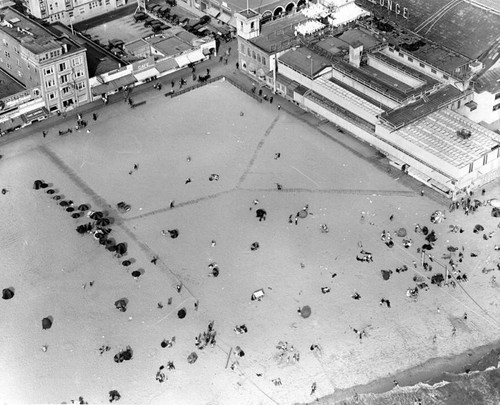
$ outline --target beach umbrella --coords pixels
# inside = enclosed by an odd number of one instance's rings
[[[439,210],[436,210],[431,216],[431,222],[434,223],[441,223],[445,220],[445,216],[443,212]]]
[[[10,287],[2,290],[2,297],[4,300],[8,300],[14,297],[14,288]]]
[[[299,210],[298,216],[303,219],[304,217],[305,219],[308,215],[308,211],[304,209],[303,208],[300,212]]]
[[[144,272],[144,271],[141,272],[140,270],[136,270],[131,273],[131,275],[135,278],[137,278],[141,276]]]
[[[300,310],[300,313],[303,318],[308,318],[311,314],[311,310],[310,306],[306,305],[307,306],[303,306]]]
[[[78,209],[81,211],[85,211],[89,209],[89,205],[87,204],[83,204],[79,205]]]
[[[70,216],[72,216],[72,218],[76,219],[80,217],[80,214],[78,213],[74,213]]]
[[[112,390],[110,391],[109,392],[109,402],[111,403],[115,401],[118,401],[121,397],[121,396],[117,390]]]
[[[62,201],[61,202],[60,200],[59,205],[63,207],[67,207],[69,206],[69,202],[65,200]]]
[[[187,314],[187,312],[185,308],[183,308],[179,310],[177,314],[178,318],[181,319],[185,318]]]
[[[125,244],[126,243],[118,243],[116,246],[116,251],[117,253],[122,255],[126,253],[127,252],[127,248]]]
[[[124,361],[128,361],[128,360],[132,359],[133,353],[132,348],[131,350],[130,346],[127,346],[127,348],[125,351],[121,351],[114,356],[114,360],[116,363],[120,363]]]
[[[489,199],[489,203],[492,207],[499,208],[500,208],[500,200],[498,199],[491,199],[490,201]]]
[[[116,245],[112,244],[108,244],[106,248],[107,248],[107,250],[111,252],[115,252],[116,250]]]
[[[44,189],[48,187],[48,184],[43,182],[40,186],[40,188]]]
[[[476,224],[473,230],[474,233],[478,233],[484,230],[484,227],[482,225],[478,224]]]
[[[105,237],[105,234],[101,231],[99,230],[94,233],[94,237],[97,239],[100,239]]]
[[[500,208],[493,207],[495,208],[492,209],[491,216],[496,218],[500,217]]]
[[[195,363],[198,358],[198,355],[194,352],[192,352],[187,358],[188,363],[191,364]]]
[[[71,213],[72,211],[73,213],[74,209],[73,207],[70,207],[66,208],[66,211]]]
[[[131,261],[130,260],[126,260],[122,262],[122,265],[126,267],[130,265],[131,263]]]
[[[265,219],[265,218],[267,214],[267,212],[263,209],[257,209],[256,212],[256,217],[260,219]]]
[[[387,279],[388,281],[392,272],[391,270],[381,270],[382,275],[383,279],[387,281]]]
[[[45,329],[50,329],[53,323],[53,319],[52,316],[48,316],[50,317],[43,318],[42,321],[42,329],[47,330]]]
[[[405,228],[399,228],[396,233],[398,237],[405,237],[407,234],[407,232]]]
[[[50,195],[55,194],[55,190],[54,189],[50,189],[45,192]]]
[[[452,246],[448,246],[447,249],[450,252],[454,252],[458,250],[460,248]]]
[[[106,236],[104,235],[105,236],[99,239],[99,244],[105,246],[106,246]]]
[[[98,211],[95,212],[90,215],[90,217],[91,219],[96,220],[100,219],[104,217],[104,214],[102,212]]]
[[[251,251],[254,251],[258,249],[260,245],[259,244],[258,242],[255,242],[251,244]]]
[[[101,226],[105,226],[109,225],[111,221],[110,220],[109,218],[101,218],[96,221],[96,225]]]
[[[42,187],[40,186],[45,183],[41,180],[35,180],[34,185],[33,183],[33,188],[37,190]]]
[[[56,195],[52,197],[53,199],[57,201],[61,199],[62,197],[58,195]]]
[[[172,230],[168,230],[169,233],[171,238],[174,239],[178,237],[179,236],[179,232],[178,229],[174,229]]]
[[[128,299],[125,298],[121,298],[123,299],[120,299],[115,302],[115,306],[119,311],[124,312],[126,311],[128,303]]]

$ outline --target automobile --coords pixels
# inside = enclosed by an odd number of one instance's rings
[[[177,24],[179,22],[179,18],[178,15],[174,14],[170,16],[170,21],[175,24]]]
[[[184,27],[188,25],[190,20],[188,19],[190,18],[184,18],[180,23],[179,25],[182,27]]]
[[[137,22],[142,21],[147,19],[148,17],[145,13],[141,12],[139,12],[135,14],[134,17],[135,22]]]
[[[161,9],[161,5],[157,4],[155,4],[155,5],[151,7],[150,11],[154,13],[159,12],[157,11]]]
[[[117,207],[119,211],[125,213],[125,212],[129,212],[131,208],[131,206],[122,201],[117,204]]]
[[[152,28],[153,27],[159,26],[163,24],[162,22],[158,20],[154,20],[151,24]]]
[[[150,17],[149,17],[145,20],[144,24],[144,28],[145,27],[151,26],[153,21],[154,21],[156,20]]]
[[[205,15],[201,17],[199,21],[199,24],[204,24],[202,25],[209,23],[211,20],[210,16],[206,15]]]

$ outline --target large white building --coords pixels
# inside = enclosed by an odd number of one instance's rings
[[[500,135],[459,113],[474,104],[475,94],[470,80],[484,67],[482,63],[409,33],[396,32],[383,36],[374,27],[369,17],[355,26],[332,34],[332,26],[318,29],[318,24],[302,24],[303,31],[297,29],[301,24],[292,24],[273,35],[269,32],[258,35],[247,26],[258,18],[250,9],[238,15],[238,33],[241,69],[259,79],[274,91],[307,110],[332,122],[373,146],[387,157],[390,163],[427,185],[452,198],[456,198],[467,190],[474,189],[500,177]],[[489,103],[493,103],[500,89],[490,87]],[[266,56],[264,67],[254,55],[254,49]],[[287,42],[280,41],[283,32],[296,31]],[[500,103],[500,94],[496,100]]]
[[[50,23],[57,22],[61,22],[68,25],[72,23],[76,23],[113,10],[126,4],[126,0],[22,0],[29,14],[35,17],[46,21]]]

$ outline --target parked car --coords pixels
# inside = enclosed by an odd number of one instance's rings
[[[153,21],[154,21],[156,20],[150,17],[149,17],[145,20],[144,25],[144,27],[148,27],[151,26]]]
[[[206,15],[205,15],[201,17],[199,21],[199,24],[203,24],[204,25],[210,22],[211,20],[210,16]]]
[[[135,14],[134,17],[135,22],[137,22],[142,21],[147,19],[148,17],[145,13],[141,12],[139,12]]]

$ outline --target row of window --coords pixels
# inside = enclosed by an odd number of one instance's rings
[[[427,67],[424,63],[420,62],[419,61],[419,65],[420,67],[425,69]],[[413,63],[414,62],[413,58],[408,56],[407,59],[410,63]],[[448,78],[450,77],[442,73],[442,78],[446,80],[450,79]],[[431,71],[433,74],[437,74],[438,73],[436,69],[432,68],[431,67]],[[399,57],[404,58],[405,56],[405,54],[398,52]],[[396,51],[392,48],[390,47],[388,48],[390,52],[394,53]]]
[[[58,72],[62,72],[70,68],[71,66],[74,67],[81,65],[83,62],[83,58],[82,56],[78,56],[78,57],[71,59],[71,65],[69,61],[65,61],[58,64]],[[50,75],[54,73],[54,66],[51,66],[44,69],[44,75]],[[77,78],[83,75],[83,71],[80,70],[75,73]]]
[[[69,74],[65,74],[60,77],[60,84],[64,84],[68,83],[71,79],[71,75]],[[51,78],[50,78],[45,81],[46,88],[51,88],[55,86],[56,86],[56,84],[55,79]],[[83,71],[77,71],[79,72],[75,72],[75,79],[78,78],[85,76]]]
[[[488,162],[488,154],[485,154],[483,157],[483,165],[486,165]],[[474,169],[474,164],[473,162],[469,164],[469,173],[472,173]],[[500,148],[497,148],[497,158],[500,158]]]
[[[495,111],[499,110],[500,108],[500,103],[495,105],[494,105],[492,110]]]
[[[250,47],[249,46],[246,50],[248,56],[251,57],[259,63],[260,63],[265,66],[267,64],[265,56],[255,52],[255,51],[250,49]],[[241,52],[244,53],[245,53],[245,46],[242,42],[241,47]]]

